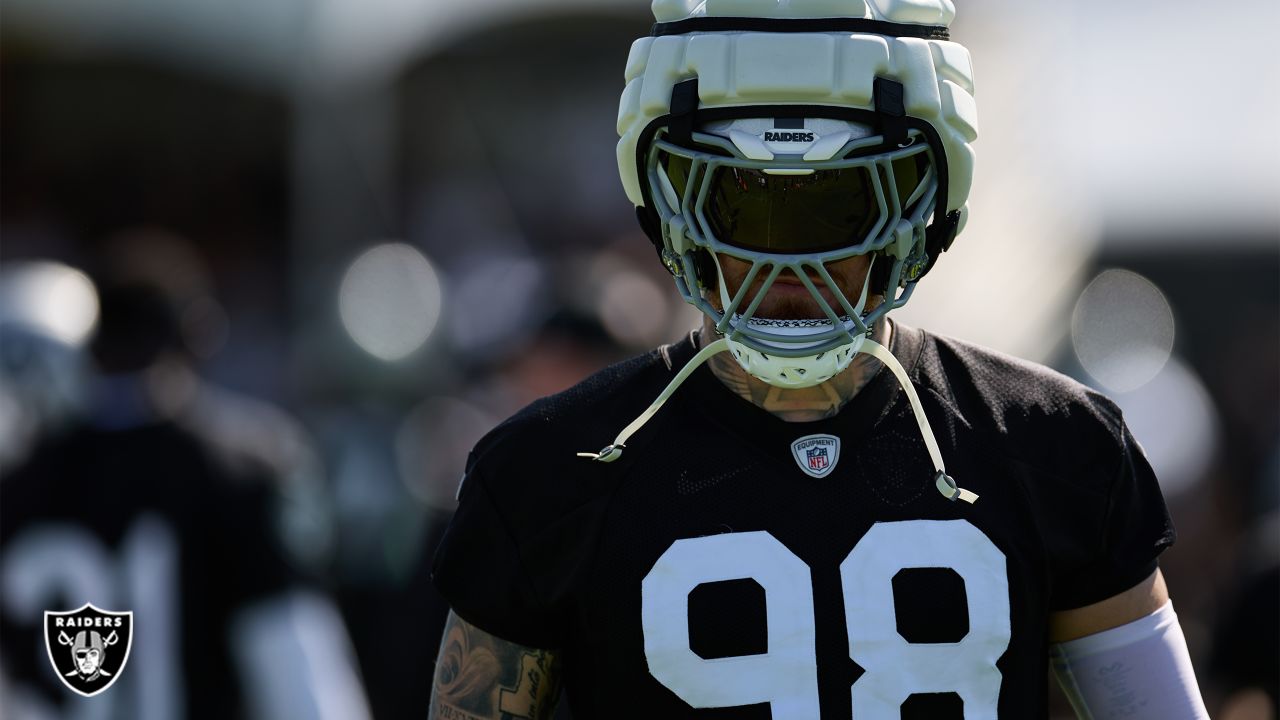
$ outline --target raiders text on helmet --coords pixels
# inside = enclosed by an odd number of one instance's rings
[[[813,142],[815,138],[814,133],[776,132],[765,131],[763,140],[767,142]]]

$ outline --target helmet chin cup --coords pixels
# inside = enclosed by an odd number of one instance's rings
[[[731,339],[727,341],[731,355],[747,373],[771,385],[785,389],[797,389],[811,387],[827,381],[847,368],[866,339],[866,335],[856,335],[854,342],[815,355],[796,357],[785,357],[768,354]]]

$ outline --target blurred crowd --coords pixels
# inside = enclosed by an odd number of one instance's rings
[[[490,427],[535,398],[566,388],[601,366],[682,336],[699,317],[678,300],[616,181],[614,115],[628,44],[647,29],[646,3],[455,22],[379,75],[330,79],[317,68],[293,67],[285,80],[254,80],[230,33],[218,51],[88,39],[31,10],[0,33],[0,718],[404,718],[425,716],[445,606],[429,583],[432,551],[447,522],[468,450]],[[1212,714],[1225,720],[1277,719],[1280,641],[1280,224],[1208,205],[1199,224],[1069,226],[1070,260],[1038,258],[1063,287],[1061,302],[1002,305],[1007,322],[977,295],[968,312],[993,334],[1036,305],[1036,333],[973,338],[1051,365],[1114,396],[1161,477],[1180,538],[1162,562]],[[90,700],[70,695],[48,673],[41,614],[87,594],[138,614],[132,665],[112,693]],[[970,253],[987,286],[1018,289],[1025,257],[995,261],[981,253],[1005,242],[993,225],[970,229],[942,266]],[[947,318],[957,303],[940,271],[905,318],[944,333],[968,333]],[[999,199],[974,211],[999,216]],[[1055,717],[1070,717],[1055,697]]]

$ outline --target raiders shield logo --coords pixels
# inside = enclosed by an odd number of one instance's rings
[[[794,441],[791,446],[793,456],[802,471],[811,476],[818,478],[825,477],[833,470],[839,458],[840,442],[838,437],[827,434],[816,434],[802,437]]]
[[[102,611],[89,603],[74,611],[64,612],[45,611],[45,640],[50,660],[56,673],[67,687],[81,695],[90,697],[102,692],[113,684],[126,665],[131,647],[133,612]]]

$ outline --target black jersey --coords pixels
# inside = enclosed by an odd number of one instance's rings
[[[891,348],[917,387],[949,471],[961,485],[981,495],[975,505],[946,500],[934,486],[932,465],[906,397],[892,375],[884,369],[833,418],[809,423],[786,423],[733,394],[701,367],[611,464],[576,457],[576,452],[598,450],[647,406],[695,351],[690,340],[609,368],[567,392],[538,401],[490,433],[472,452],[454,520],[435,559],[435,581],[461,618],[502,639],[560,651],[574,717],[811,718],[882,720],[888,718],[1032,718],[1046,715],[1047,617],[1053,611],[1084,606],[1128,589],[1154,571],[1158,554],[1173,541],[1173,531],[1154,475],[1114,403],[1048,368],[896,324]],[[796,443],[809,436],[838,438],[838,443]]]
[[[245,717],[247,709],[231,640],[237,632],[237,611],[294,587],[302,575],[286,548],[279,523],[281,479],[267,464],[175,422],[161,421],[120,430],[104,430],[82,424],[48,440],[25,464],[0,478],[0,634],[1,667],[6,679],[5,705],[13,716],[155,720]],[[57,680],[45,650],[43,611],[73,611],[87,602],[109,611],[132,611],[134,631],[126,665],[117,683],[100,695],[87,699],[75,696]]]

